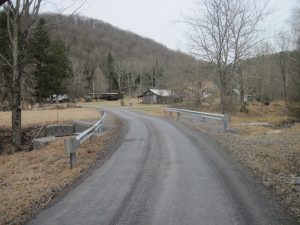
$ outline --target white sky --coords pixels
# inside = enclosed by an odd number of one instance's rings
[[[172,49],[178,49],[187,52],[187,43],[188,41],[185,34],[187,30],[184,24],[178,22],[182,17],[182,15],[190,15],[193,13],[193,9],[196,0],[87,0],[87,2],[76,12],[85,16],[95,18],[111,24],[117,27],[125,30],[129,30],[142,36],[150,38],[158,42],[163,44]],[[285,26],[287,26],[286,21],[290,16],[292,11],[295,7],[300,5],[300,0],[270,0],[269,6],[273,13],[270,16],[266,23],[270,34],[274,33]],[[77,9],[84,0],[48,0],[51,4],[44,5],[43,10],[45,12],[56,12],[63,8],[65,9],[68,6],[72,6],[63,12],[67,14]]]

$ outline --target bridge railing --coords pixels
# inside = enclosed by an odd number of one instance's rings
[[[107,112],[104,112],[104,113],[100,119],[94,124],[90,127],[81,133],[75,136],[66,138],[64,140],[64,144],[66,153],[68,153],[70,157],[70,167],[72,170],[72,168],[76,163],[76,153],[77,149],[80,145],[81,144],[90,138],[95,134],[100,132],[102,126],[107,114]]]
[[[210,113],[195,111],[188,110],[175,108],[165,108],[164,110],[166,115],[167,112],[173,113],[171,112],[177,113],[178,116],[180,116],[180,114],[185,114],[190,116],[203,118],[206,119],[218,120],[223,122],[224,129],[225,131],[228,129],[229,123],[228,116],[223,114],[218,114]]]

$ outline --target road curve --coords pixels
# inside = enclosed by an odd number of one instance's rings
[[[282,215],[281,209],[272,200],[265,189],[256,183],[254,179],[241,169],[239,165],[229,158],[219,146],[202,134],[161,119],[139,114],[125,109],[108,109],[127,123],[127,134],[121,145],[111,157],[99,168],[95,170],[92,174],[54,205],[42,211],[32,220],[27,224],[32,225],[117,225],[122,224],[133,225],[137,224],[144,225],[241,225],[247,224],[276,225],[290,224]]]

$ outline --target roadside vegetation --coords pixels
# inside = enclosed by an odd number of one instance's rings
[[[47,206],[56,200],[56,196],[60,196],[78,182],[94,166],[102,160],[108,155],[108,147],[118,139],[120,125],[118,121],[110,115],[106,120],[108,126],[105,132],[100,135],[94,137],[78,148],[77,163],[75,167],[71,170],[69,167],[69,156],[65,153],[64,146],[64,138],[59,138],[54,142],[42,148],[34,150],[17,152],[13,154],[6,154],[4,153],[0,155],[0,224],[22,224],[39,210]],[[30,127],[37,124],[56,123],[56,110],[42,110],[38,111],[25,111],[23,120],[26,127]],[[91,109],[80,109],[63,109],[59,110],[60,119],[59,122],[64,122],[76,119],[87,120],[93,120],[99,118],[99,111]],[[3,113],[0,113],[2,119]],[[44,116],[47,117],[46,121]]]

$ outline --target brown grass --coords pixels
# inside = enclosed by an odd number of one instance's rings
[[[34,125],[42,125],[59,122],[63,122],[82,119],[95,119],[100,117],[99,111],[93,109],[75,108],[69,108],[71,109],[46,110],[26,111],[22,111],[22,127],[26,127]],[[0,126],[7,127],[11,127],[11,112],[0,112],[0,117],[1,121]]]
[[[251,103],[249,107],[249,112],[245,114],[246,113],[234,113],[231,118],[232,120],[230,126],[233,128],[238,128],[241,134],[248,135],[262,135],[274,132],[274,127],[279,128],[286,124],[292,123],[300,119],[289,113],[284,106],[284,102],[280,101],[271,103],[268,107],[258,102]],[[268,123],[273,125],[273,127],[255,126],[241,126],[242,123],[255,123],[253,122],[264,123]]]
[[[92,141],[82,145],[78,150],[78,159],[76,167],[71,170],[69,169],[68,156],[64,151],[63,139],[60,139],[44,148],[27,152],[21,152],[10,155],[0,155],[0,224],[20,224],[39,209],[47,205],[57,192],[66,188],[77,178],[82,174],[90,167],[94,164],[98,157],[104,154],[105,146],[116,139],[119,128],[116,120],[111,117],[107,117],[113,125],[111,129],[103,136],[95,137]]]
[[[283,131],[279,133],[257,133],[257,131],[246,135],[245,132],[243,135],[235,134],[224,134],[208,133],[211,135],[234,156],[259,177],[259,178],[267,188],[270,188],[278,199],[280,199],[283,204],[294,217],[300,222],[300,193],[295,191],[295,187],[292,185],[286,182],[285,177],[300,176],[300,124],[296,124],[292,127],[283,129]]]
[[[166,107],[168,107],[168,105],[158,104],[145,104],[139,103],[137,98],[130,98],[128,97],[124,99],[126,106],[122,108],[125,108],[132,109],[132,110],[144,113],[149,115],[158,116],[163,116],[164,114],[164,110],[162,110]],[[85,106],[98,107],[104,106],[115,107],[121,107],[120,101],[100,101],[98,102],[92,102],[84,103],[80,103],[81,106]],[[129,108],[129,103],[133,104],[131,105],[133,106]]]

